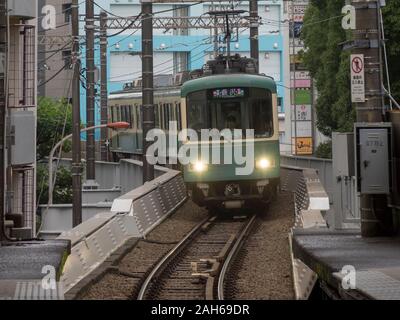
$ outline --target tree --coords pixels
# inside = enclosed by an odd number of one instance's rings
[[[40,96],[38,103],[37,118],[37,156],[38,160],[37,171],[37,200],[39,204],[44,204],[48,202],[48,166],[39,162],[50,155],[51,148],[65,136],[72,132],[72,108],[65,99],[57,100]],[[57,169],[53,198],[54,203],[72,203],[72,176],[70,171],[63,167]],[[63,151],[69,152],[70,148],[70,142],[66,142],[63,147]]]
[[[302,31],[302,38],[307,49],[303,54],[303,60],[306,67],[310,72],[318,91],[318,98],[315,106],[317,117],[317,127],[324,134],[330,137],[333,131],[344,132],[353,130],[353,124],[356,118],[354,107],[351,102],[349,62],[349,52],[341,50],[340,43],[352,39],[352,32],[343,30],[341,26],[341,12],[346,0],[311,0],[304,18],[304,25]],[[393,96],[400,102],[400,7],[397,0],[387,0],[387,5],[383,9],[383,16],[388,54],[389,72]]]
[[[386,7],[383,8],[383,18],[384,24],[387,49],[389,68],[389,74],[391,82],[392,94],[400,104],[400,8],[399,4],[397,0],[388,0]]]
[[[57,171],[56,179],[53,191],[53,203],[56,204],[72,203],[72,175],[70,170],[62,166],[60,166]],[[38,163],[37,168],[37,198],[39,204],[48,204],[48,187],[49,189],[48,180],[48,169],[47,165],[42,163]]]
[[[317,117],[317,127],[325,136],[331,136],[333,131],[346,131],[351,130],[355,118],[355,114],[351,102],[349,86],[350,81],[349,68],[349,53],[341,50],[340,43],[345,42],[348,37],[346,33],[341,26],[341,10],[345,3],[345,0],[312,0],[306,12],[304,19],[304,26],[302,32],[302,38],[307,49],[303,54],[304,63],[306,67],[310,72],[318,91],[318,98],[315,106]]]
[[[37,158],[40,160],[48,156],[51,150],[57,142],[58,142],[65,136],[72,132],[72,107],[65,99],[57,100],[45,97],[39,98],[37,114]],[[70,142],[66,142],[64,146],[63,150],[68,152],[70,148]]]

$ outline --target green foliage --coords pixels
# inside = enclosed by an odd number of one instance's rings
[[[391,82],[392,92],[393,95],[398,102],[400,101],[400,8],[398,0],[387,0],[387,5],[383,9],[383,18],[384,22],[385,34],[387,49],[389,68],[389,74]]]
[[[333,131],[343,131],[351,130],[355,114],[351,102],[349,84],[350,84],[349,69],[349,53],[341,51],[340,43],[344,42],[347,38],[347,34],[341,27],[341,10],[346,1],[343,0],[312,0],[304,18],[304,25],[302,33],[302,37],[308,50],[303,53],[304,61],[305,66],[310,72],[314,80],[319,94],[315,108],[317,113],[317,126],[320,131],[330,137]]]
[[[65,99],[57,100],[45,97],[41,97],[38,102],[37,119],[37,156],[39,160],[49,156],[49,154],[54,145],[61,140],[63,136],[69,135],[72,131],[72,110],[71,105],[68,104]],[[69,141],[64,144],[63,150],[67,153],[70,149],[71,144]],[[65,128],[63,127],[65,122]]]
[[[64,167],[60,166],[57,171],[56,181],[53,193],[53,204],[59,204],[72,203],[72,176],[71,171]],[[47,165],[42,163],[38,163],[37,168],[37,197],[39,204],[47,204],[48,200],[48,169]]]
[[[315,152],[315,156],[319,158],[323,158],[330,159],[332,158],[332,143],[331,141],[327,141],[329,142],[322,143],[318,146]]]
[[[340,43],[352,38],[352,31],[344,31],[341,26],[341,9],[345,4],[345,0],[311,0],[305,16],[302,37],[308,50],[302,53],[304,64],[313,77],[319,95],[315,106],[317,115],[317,127],[324,134],[330,137],[333,131],[345,132],[352,130],[356,116],[354,108],[351,103],[350,90],[349,53],[341,50]],[[383,11],[383,16],[388,54],[389,72],[393,96],[400,102],[400,8],[398,0],[387,0],[387,4]]]

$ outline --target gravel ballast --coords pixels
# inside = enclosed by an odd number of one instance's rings
[[[208,212],[204,209],[199,207],[189,200],[170,217],[165,220],[150,233],[145,240],[141,240],[119,261],[118,265],[111,268],[90,286],[86,288],[79,294],[78,299],[108,299],[136,299],[137,292],[147,273],[166,253],[173,248],[174,244],[178,242],[194,227],[208,216]]]
[[[293,194],[290,192],[283,192],[278,195],[277,200],[273,202],[262,216],[258,220],[258,225],[253,231],[244,245],[235,262],[230,273],[230,286],[233,290],[231,298],[248,300],[253,299],[260,299],[264,300],[271,299],[275,300],[280,299],[285,300],[294,299],[294,294],[290,250],[288,236],[290,230],[294,223],[294,209]]]
[[[294,223],[294,211],[293,194],[289,192],[281,192],[278,197],[263,214],[258,217],[257,227],[252,230],[250,235],[233,264],[228,276],[231,292],[226,298],[230,299],[257,300],[272,299],[293,299],[294,295],[290,251],[288,237],[290,230]],[[118,262],[78,295],[78,299],[136,299],[140,287],[152,267],[166,254],[194,227],[208,216],[208,212],[188,200],[178,211],[158,226],[148,235],[146,240],[139,240]]]

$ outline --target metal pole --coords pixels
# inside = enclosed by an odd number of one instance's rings
[[[107,14],[104,12],[100,12],[100,54],[101,76],[101,124],[107,124],[108,121],[107,116],[108,93],[107,78]],[[106,127],[101,130],[101,161],[109,161],[108,143],[108,131]]]
[[[57,150],[58,149],[63,147],[64,142],[72,138],[74,138],[72,133],[70,134],[61,139],[53,148],[50,153],[49,157],[48,174],[48,205],[52,205],[53,203],[53,182],[54,184],[53,177],[53,164],[54,154]],[[101,128],[101,129],[106,128],[108,127],[108,123],[104,123],[106,124],[103,124],[91,127],[80,129],[80,133],[86,132]]]
[[[0,241],[6,240],[5,229],[5,127],[6,99],[6,72],[4,67],[0,75],[0,211]],[[7,0],[0,0],[0,51],[4,56],[6,55],[7,37]]]
[[[259,44],[258,23],[258,5],[257,0],[250,0],[249,3],[249,8],[251,20],[250,27],[250,52],[251,58],[255,59],[256,64],[257,72],[259,72]]]
[[[292,42],[292,61],[291,61],[293,76],[293,81],[291,93],[291,99],[292,99],[290,108],[294,107],[294,129],[295,133],[294,134],[294,154],[297,155],[297,120],[297,115],[296,92],[296,40],[295,36],[294,7],[294,1],[292,0],[291,5],[291,12],[292,10],[291,19]],[[292,138],[293,136],[293,131],[292,133]],[[291,78],[292,80],[292,75]]]
[[[365,102],[355,104],[356,108],[357,122],[384,122],[383,112],[382,68],[380,34],[381,36],[379,21],[379,1],[373,0],[371,1],[354,1],[353,4],[356,9],[356,29],[352,36],[355,41],[369,39],[371,44],[367,47],[358,47],[352,51],[356,54],[363,54],[365,61],[365,88],[367,98]],[[360,201],[361,213],[361,232],[363,237],[371,237],[384,234],[390,229],[392,212],[387,206],[387,199],[385,195],[361,195]]]
[[[152,3],[142,3],[142,84],[142,95],[143,99],[142,106],[142,112],[143,146],[143,183],[154,179],[154,167],[148,163],[148,158],[147,151],[151,143],[152,142],[146,140],[147,133],[154,128],[154,103],[153,70],[153,48]]]
[[[73,200],[73,228],[82,222],[82,200],[81,169],[81,152],[80,129],[80,69],[79,46],[79,9],[78,0],[73,0],[71,13],[73,42],[72,55],[74,70],[72,84],[72,119],[73,123],[72,134],[72,178]]]
[[[94,108],[95,104],[94,89],[94,72],[95,68],[94,61],[94,5],[93,0],[86,0],[86,16],[85,20],[86,22],[85,26],[86,34],[86,118],[86,126],[89,127],[94,126]],[[95,133],[91,131],[87,133],[86,150],[86,158],[87,162],[86,167],[86,176],[87,180],[95,180]]]

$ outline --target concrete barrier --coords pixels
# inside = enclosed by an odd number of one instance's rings
[[[71,230],[63,232],[57,239],[71,240],[72,246],[71,253],[67,260],[61,279],[65,293],[73,290],[74,286],[97,268],[114,252],[130,239],[143,237],[169,215],[175,211],[186,199],[186,189],[180,172],[162,168],[165,173],[152,181],[141,186],[114,200],[111,210],[97,214],[92,218],[87,220],[77,227]]]
[[[316,170],[310,169],[290,168],[296,173],[297,183],[295,194],[295,223],[289,236],[289,240],[291,251],[291,256],[295,295],[297,300],[308,299],[317,280],[317,274],[299,259],[293,255],[292,247],[293,229],[317,229],[322,228],[327,229],[328,227],[324,217],[325,214],[330,208],[328,195],[319,178]]]

